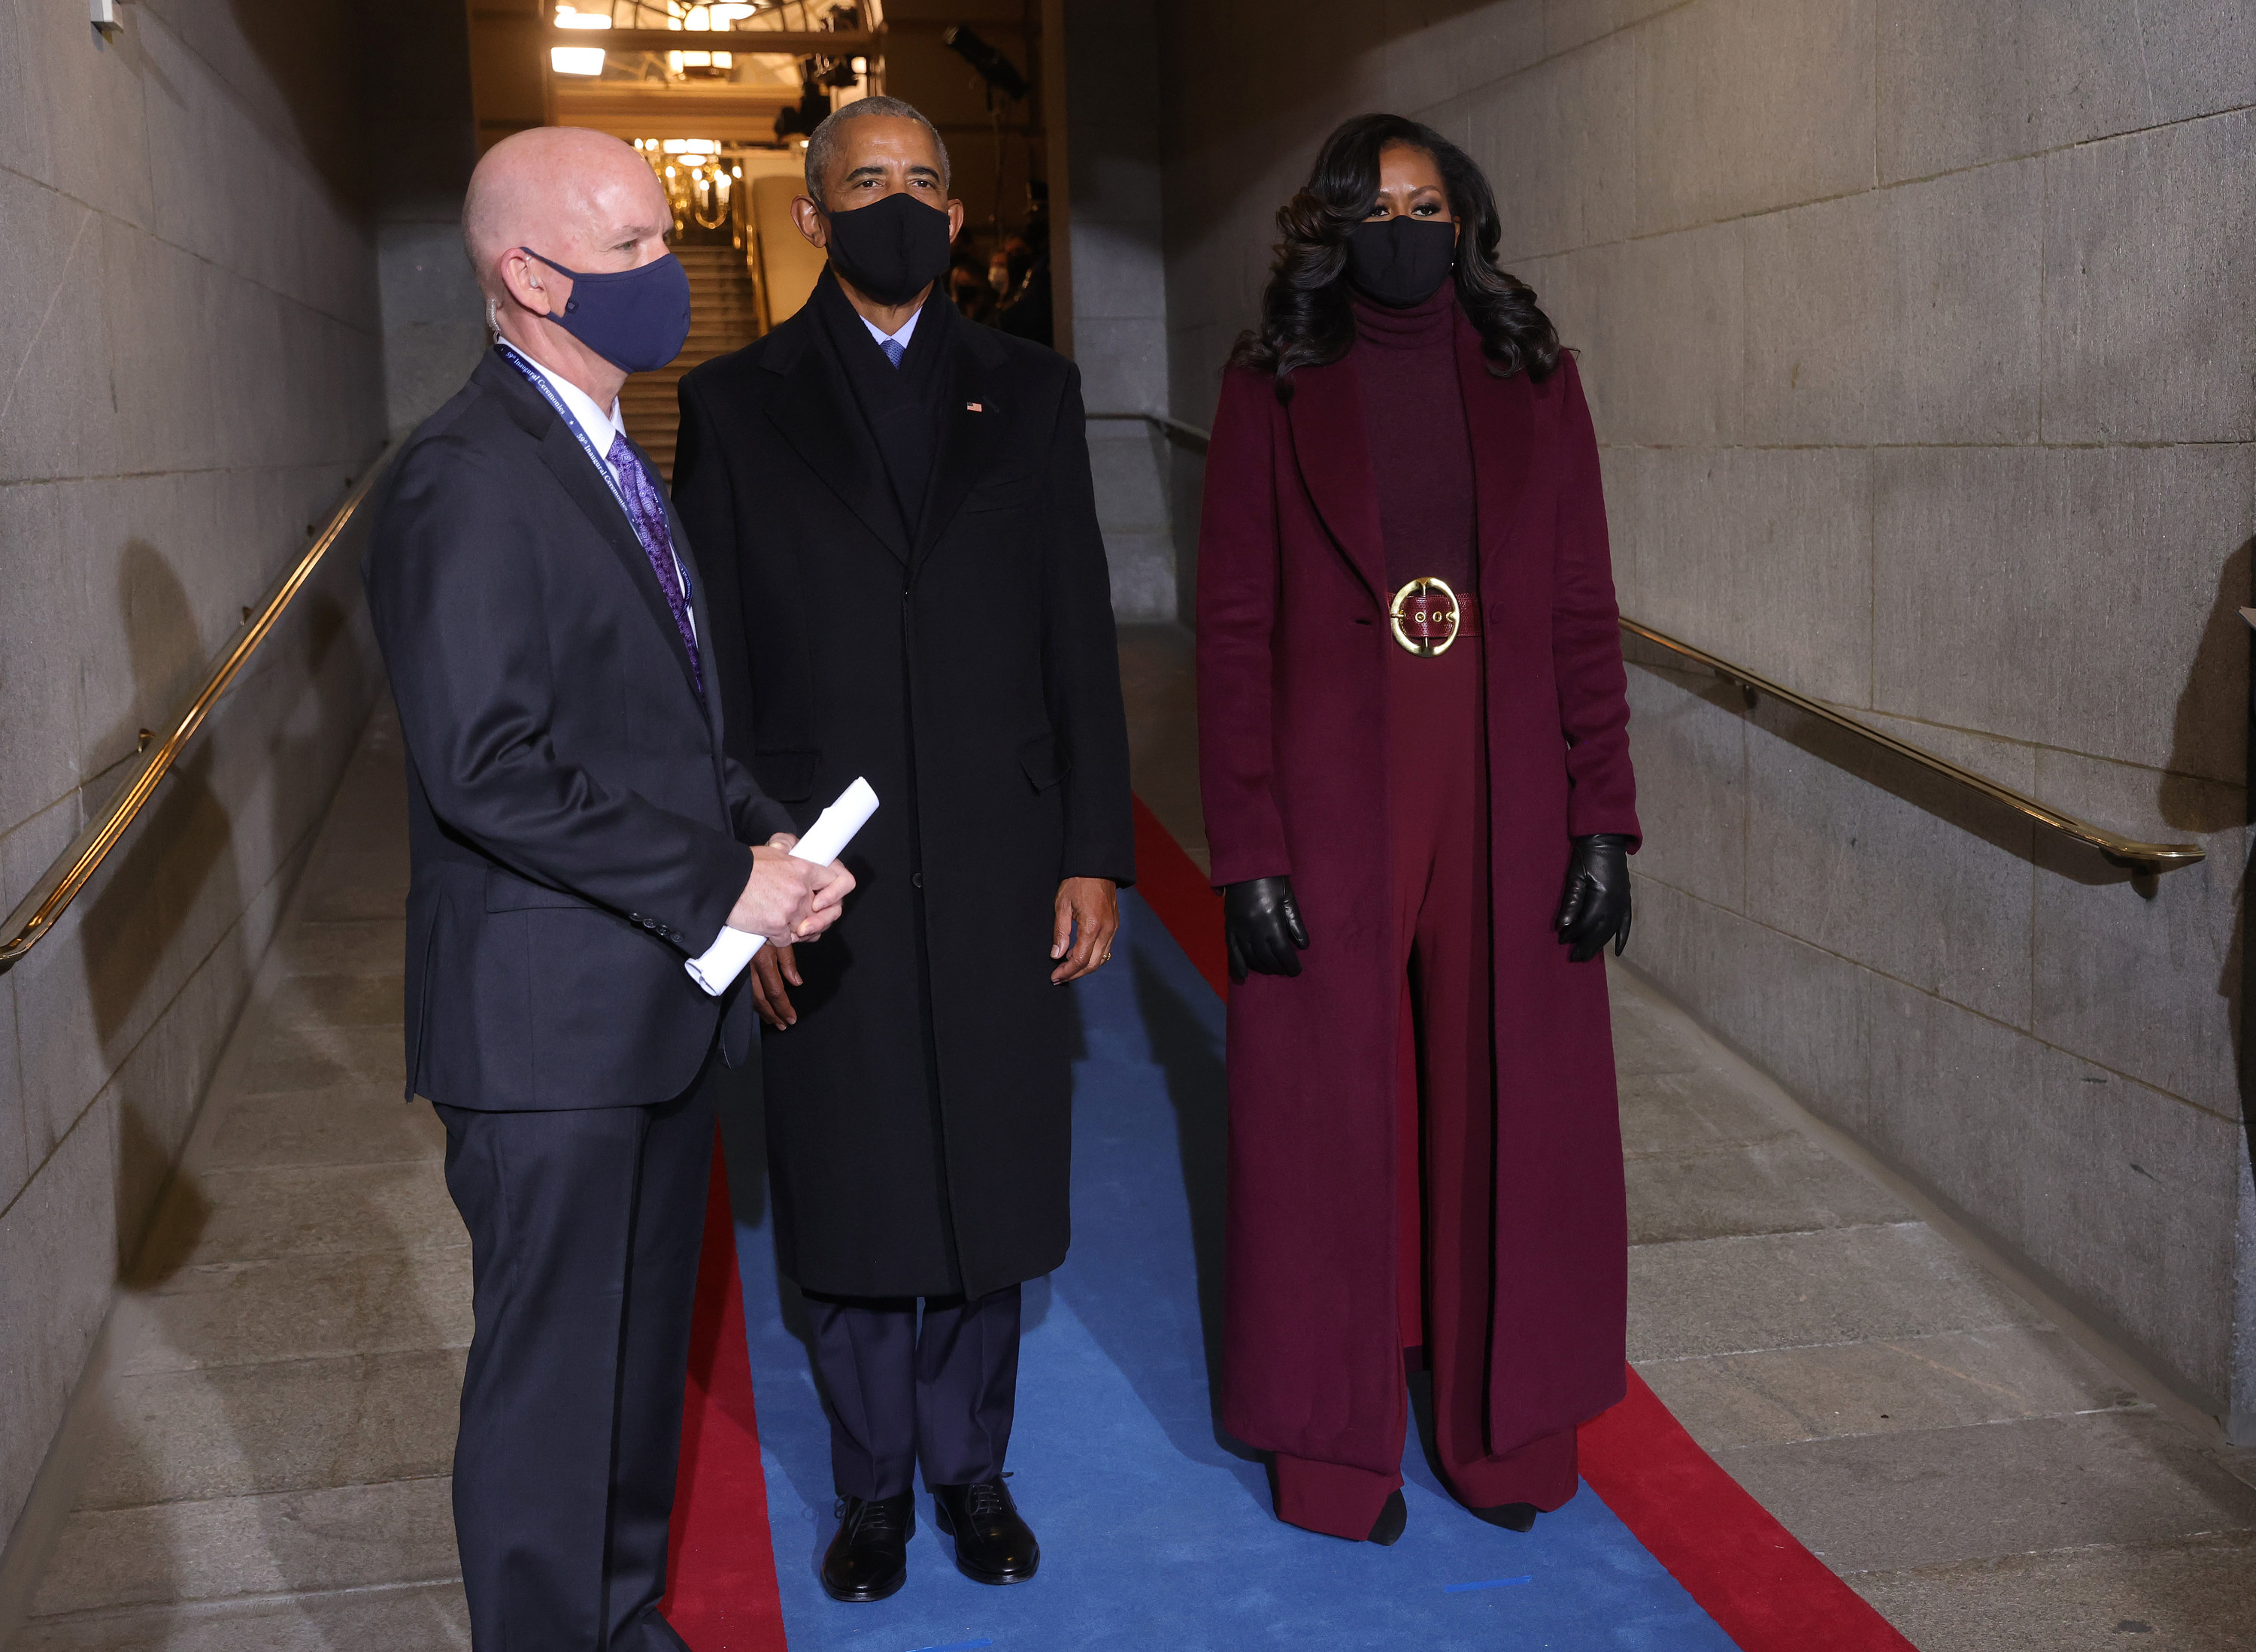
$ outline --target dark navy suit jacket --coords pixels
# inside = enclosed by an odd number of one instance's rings
[[[703,994],[682,967],[715,939],[751,872],[748,844],[793,828],[789,815],[725,755],[718,693],[700,696],[663,592],[626,516],[567,422],[499,352],[490,352],[462,391],[411,435],[394,465],[363,569],[375,626],[399,710],[408,757],[412,879],[407,907],[406,1071],[409,1093],[471,1110],[553,1109],[657,1104],[688,1088],[721,1031],[723,1058],[740,1064],[755,1033],[742,980],[724,1001]],[[698,636],[714,635],[690,547],[674,523],[674,548],[690,579]]]

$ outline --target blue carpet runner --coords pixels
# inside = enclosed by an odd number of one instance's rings
[[[1522,1536],[1479,1523],[1443,1493],[1414,1434],[1406,1455],[1408,1533],[1392,1549],[1335,1542],[1276,1521],[1258,1458],[1219,1433],[1211,1412],[1207,1326],[1219,1308],[1224,1103],[1222,1002],[1147,906],[1126,893],[1115,964],[1073,985],[1081,1034],[1075,1071],[1075,1239],[1069,1261],[1049,1280],[1028,1285],[1012,1486],[1045,1551],[1038,1578],[1008,1589],[981,1585],[957,1575],[921,1492],[908,1585],[877,1606],[839,1606],[821,1593],[815,1569],[833,1529],[827,1429],[800,1338],[797,1291],[777,1278],[752,1131],[731,1129],[739,1260],[771,1529],[786,1629],[793,1652],[1222,1652],[1558,1648],[1562,1652],[1731,1652],[1734,1643],[1589,1489]]]

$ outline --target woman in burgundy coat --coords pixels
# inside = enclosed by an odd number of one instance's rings
[[[1451,1489],[1477,1515],[1519,1531],[1576,1491],[1575,1426],[1623,1396],[1627,1232],[1603,945],[1627,939],[1627,855],[1638,844],[1625,687],[1594,433],[1575,367],[1529,290],[1494,265],[1500,229],[1491,190],[1470,159],[1433,130],[1392,116],[1364,116],[1328,138],[1308,186],[1279,213],[1283,238],[1258,329],[1240,342],[1222,392],[1206,476],[1198,589],[1199,709],[1205,812],[1237,985],[1229,1003],[1230,1196],[1223,1422],[1238,1438],[1274,1453],[1279,1516],[1319,1533],[1390,1543],[1402,1532],[1406,1349],[1431,1370],[1438,1451]]]

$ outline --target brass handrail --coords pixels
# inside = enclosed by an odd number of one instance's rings
[[[1085,419],[1094,421],[1142,420],[1162,432],[1202,451],[1208,447],[1211,434],[1203,428],[1174,419],[1169,415],[1148,412],[1121,412],[1100,411],[1085,413]]]
[[[2199,844],[2147,843],[2131,839],[2054,808],[2016,790],[1990,780],[1674,638],[1624,616],[1619,622],[1623,630],[1703,667],[1754,695],[1768,696],[1837,727],[1999,803],[2036,824],[2078,844],[2095,849],[2114,864],[2156,874],[2196,864],[2206,857]]]
[[[382,455],[356,483],[303,554],[270,587],[257,606],[245,609],[243,626],[219,653],[206,677],[166,717],[162,735],[145,730],[129,778],[103,808],[85,826],[10,914],[0,935],[0,974],[15,966],[53,928],[126,832],[214,706],[271,631],[351,520],[383,470],[388,455]]]

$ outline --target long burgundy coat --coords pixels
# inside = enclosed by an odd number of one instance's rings
[[[1248,1444],[1385,1473],[1396,1468],[1406,1401],[1395,1298],[1395,1093],[1402,939],[1393,935],[1385,773],[1385,558],[1352,357],[1295,374],[1290,405],[1280,405],[1269,376],[1233,368],[1222,392],[1206,473],[1198,582],[1199,710],[1204,807],[1215,884],[1289,874],[1312,938],[1299,978],[1254,976],[1233,991],[1229,1006],[1230,1176],[1223,1422]],[[1498,1455],[1597,1414],[1624,1394],[1626,1222],[1608,1003],[1602,964],[1570,964],[1552,928],[1574,836],[1637,832],[1625,683],[1594,431],[1571,357],[1544,382],[1492,377],[1462,312],[1457,342],[1477,474],[1491,822],[1498,1160],[1489,1445]]]

